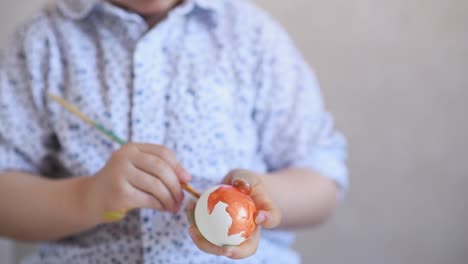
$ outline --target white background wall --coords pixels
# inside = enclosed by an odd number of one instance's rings
[[[446,264],[468,263],[468,199],[465,193],[468,185],[468,87],[468,0],[295,0],[289,1],[257,0],[257,2],[271,11],[289,30],[306,57],[318,72],[329,108],[335,115],[338,125],[349,138],[351,150],[350,166],[352,174],[351,192],[336,217],[321,229],[300,232],[297,247],[304,256],[304,263],[348,263],[371,264],[377,263]],[[14,25],[39,5],[42,0],[2,0],[0,6],[0,41],[4,42],[6,33],[11,31]],[[6,263],[2,257],[2,250],[0,245],[0,263]],[[24,254],[21,247],[15,254]]]

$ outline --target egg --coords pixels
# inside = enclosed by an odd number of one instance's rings
[[[254,215],[256,211],[255,205],[252,199],[244,190],[228,185],[219,185],[211,188],[203,193],[197,202],[195,209],[195,222],[200,232],[204,238],[213,244],[220,246],[238,246],[248,239],[255,229],[255,224]]]

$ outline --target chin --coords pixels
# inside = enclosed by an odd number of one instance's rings
[[[122,1],[120,2],[126,2],[121,4],[124,4],[130,9],[140,14],[145,16],[149,16],[162,13],[166,13],[168,11],[174,6],[181,2],[180,0],[137,0],[135,1]]]

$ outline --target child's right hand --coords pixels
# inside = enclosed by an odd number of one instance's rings
[[[107,222],[120,220],[128,210],[139,208],[150,208],[155,210],[164,211],[179,212],[184,193],[180,184],[190,181],[191,176],[178,162],[173,152],[164,146],[147,144],[128,143],[114,153],[103,169],[89,179],[85,202],[89,211],[98,222]]]

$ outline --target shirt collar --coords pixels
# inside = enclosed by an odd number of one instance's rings
[[[98,5],[106,0],[60,0],[58,3],[58,7],[64,15],[70,18],[75,20],[79,20],[83,19],[89,15],[94,9]],[[188,13],[192,12],[195,8],[199,8],[206,11],[209,11],[210,13],[215,15],[220,9],[220,0],[186,0],[182,7],[184,9],[184,13]]]

